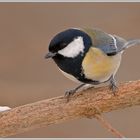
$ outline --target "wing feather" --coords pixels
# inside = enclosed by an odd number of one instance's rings
[[[84,29],[84,30],[92,39],[93,48],[94,47],[101,49],[104,53],[105,53],[110,56],[117,54],[117,51],[118,53],[121,49],[122,51],[122,49],[126,42],[127,41],[122,38],[118,36],[109,34],[102,31],[98,29]]]

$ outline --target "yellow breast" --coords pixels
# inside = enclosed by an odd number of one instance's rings
[[[87,53],[82,63],[82,65],[86,78],[92,79],[93,80],[104,81],[108,80],[113,73],[115,74],[120,64],[121,58],[121,54],[120,54],[113,56],[108,56],[103,52],[99,49],[97,48],[91,47]]]

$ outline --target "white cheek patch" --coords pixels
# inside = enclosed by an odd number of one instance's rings
[[[84,46],[83,37],[80,36],[76,38],[69,44],[63,49],[58,51],[58,53],[66,57],[74,58],[75,57],[79,55],[79,54],[84,52],[84,48],[86,48]]]

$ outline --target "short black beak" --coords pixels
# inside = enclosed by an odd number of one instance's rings
[[[49,52],[46,56],[45,54],[45,59],[51,58],[55,56],[57,54],[55,53]]]

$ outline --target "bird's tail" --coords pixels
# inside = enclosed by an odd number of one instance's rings
[[[127,48],[138,45],[140,45],[140,39],[135,39],[133,40],[128,40],[124,45],[120,51],[122,51]]]

